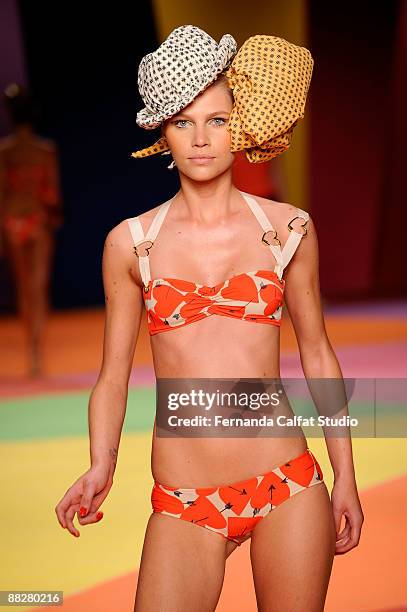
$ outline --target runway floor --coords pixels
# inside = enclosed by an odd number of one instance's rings
[[[75,539],[59,526],[54,511],[56,503],[76,478],[88,468],[89,452],[87,421],[87,405],[90,391],[97,378],[101,362],[104,314],[102,309],[54,312],[48,324],[45,377],[34,381],[24,378],[23,335],[15,316],[0,319],[0,446],[2,502],[0,512],[2,559],[0,590],[63,590],[65,602],[61,609],[74,612],[132,612],[138,569],[146,524],[150,513],[151,474],[150,469],[151,435],[155,407],[154,378],[149,341],[144,318],[137,346],[129,388],[129,398],[114,486],[103,505],[104,517],[99,524],[80,529],[81,537]],[[407,587],[405,570],[407,558],[406,508],[407,504],[407,446],[405,437],[353,439],[354,459],[359,492],[365,518],[360,545],[348,554],[335,557],[325,610],[329,612],[393,612],[407,610]],[[325,307],[326,327],[345,377],[407,379],[407,303],[398,301]],[[249,545],[247,541],[229,557],[218,612],[242,611],[256,612],[256,605],[249,556]],[[288,316],[281,327],[282,377],[303,376],[294,334]],[[324,439],[310,437],[309,444],[321,464],[329,492],[334,484]],[[407,408],[402,397],[398,401],[398,409]]]

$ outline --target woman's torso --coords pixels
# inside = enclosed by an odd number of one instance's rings
[[[40,212],[43,208],[45,200],[49,199],[49,192],[50,188],[49,173],[51,158],[54,154],[54,146],[52,142],[33,135],[32,137],[19,138],[12,136],[3,139],[0,144],[1,159],[3,172],[3,182],[2,205],[4,214],[18,217]]]
[[[156,379],[175,378],[183,379],[200,378],[213,379],[228,378],[275,379],[280,377],[280,328],[276,325],[269,325],[214,315],[196,321],[188,325],[150,336]],[[193,281],[210,287],[241,273],[253,270],[273,270],[276,263],[273,253],[261,240],[263,231],[254,215],[242,199],[228,220],[210,228],[193,228],[174,211],[169,211],[149,254],[151,278],[174,278]],[[152,456],[152,471],[154,479],[164,484],[182,487],[208,486],[241,480],[266,471],[305,451],[307,445],[302,433],[298,431],[298,437],[165,437],[157,435],[156,426],[153,433]],[[261,198],[256,198],[275,229],[283,247],[289,235],[287,223],[295,214],[295,207]],[[145,234],[157,212],[157,207],[139,216]],[[130,270],[136,283],[143,286],[136,257]]]

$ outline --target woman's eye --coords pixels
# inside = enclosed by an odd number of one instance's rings
[[[176,120],[172,122],[176,127],[185,127],[185,125],[189,122],[186,120]],[[225,122],[226,124],[226,119],[220,117],[216,117],[211,120],[211,121],[215,122],[216,125],[223,125]]]
[[[188,122],[185,120],[176,120],[175,122],[174,120],[174,125],[175,123],[176,127],[184,127],[183,125],[179,126],[179,124],[184,124]]]

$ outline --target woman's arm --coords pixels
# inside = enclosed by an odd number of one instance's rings
[[[4,192],[5,170],[4,163],[3,148],[2,141],[0,141],[0,258],[3,254],[4,248],[4,236],[3,232],[4,222]]]
[[[322,308],[319,281],[319,264],[318,243],[315,225],[310,217],[307,226],[308,233],[302,240],[286,270],[285,300],[297,339],[303,371],[307,379],[343,379],[339,364],[326,332]],[[326,444],[336,483],[340,482],[343,490],[356,492],[355,474],[352,453],[351,439],[350,434],[338,437],[326,436]],[[363,523],[363,514],[360,507],[354,509],[355,530],[353,534],[352,547],[357,544],[359,519]],[[343,499],[334,510],[338,530],[343,509]],[[338,416],[348,415],[345,393],[344,395],[343,409]],[[330,406],[322,406],[324,415],[329,415]],[[334,391],[338,388],[333,380],[332,385]],[[338,553],[346,550],[337,548]],[[342,399],[334,397],[335,402]]]
[[[333,379],[342,378],[342,373],[337,359],[327,335],[322,310],[319,281],[319,264],[317,234],[311,217],[307,225],[308,234],[303,237],[297,250],[286,270],[285,300],[297,339],[302,367],[306,378],[315,379],[324,378]],[[328,437],[327,444],[330,458],[335,476],[343,474],[354,475],[350,437],[334,438]]]
[[[60,178],[60,167],[58,147],[53,141],[46,141],[45,146],[46,148],[44,156],[44,179],[41,190],[41,199],[48,218],[48,226],[54,230],[61,226],[63,222],[63,209],[61,189]]]
[[[130,273],[130,258],[132,251],[129,241],[130,235],[126,221],[115,228],[107,235],[104,246],[102,267],[105,298],[105,326],[102,364],[98,380],[91,393],[88,412],[89,420],[91,465],[108,462],[114,472],[120,437],[126,409],[129,378],[142,315],[142,296],[141,289],[135,282]]]
[[[127,221],[123,221],[108,234],[105,240],[102,265],[106,310],[102,365],[98,379],[90,395],[88,414],[89,418],[90,452],[91,466],[67,491],[55,508],[60,525],[76,537],[80,535],[73,522],[76,513],[80,526],[97,522],[104,516],[98,510],[109,492],[113,482],[122,427],[126,409],[129,378],[142,315],[142,296],[141,289],[132,278],[130,272],[133,261],[132,243]]]

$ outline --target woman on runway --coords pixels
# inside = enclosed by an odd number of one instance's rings
[[[13,129],[12,135],[0,139],[0,250],[8,257],[15,282],[18,313],[23,323],[28,347],[29,375],[36,376],[42,374],[45,336],[45,328],[49,307],[49,282],[54,249],[54,232],[62,223],[63,218],[61,206],[58,159],[55,145],[51,140],[40,138],[34,131],[34,107],[30,95],[15,83],[11,83],[4,91],[4,100]]]
[[[283,296],[297,335],[304,375],[308,378],[341,378],[340,367],[326,334],[320,300],[316,229],[308,213],[288,203],[280,203],[238,191],[231,178],[235,151],[244,150],[252,163],[266,161],[288,149],[294,126],[302,116],[313,63],[308,50],[273,36],[250,37],[236,55],[236,43],[230,35],[223,36],[219,44],[197,27],[178,27],[156,51],[143,58],[139,70],[139,89],[147,108],[138,113],[137,123],[146,129],[161,126],[161,137],[154,145],[133,154],[136,158],[170,152],[180,177],[180,189],[170,200],[113,228],[106,238],[103,260],[106,318],[103,364],[89,403],[91,467],[71,486],[56,507],[58,521],[74,535],[80,535],[72,520],[77,513],[80,526],[101,520],[100,506],[112,487],[127,396],[127,388],[144,302],[157,379],[280,379],[279,352],[280,325]],[[349,437],[327,438],[327,446],[336,481],[330,498],[320,467],[302,432],[293,437],[160,437],[155,419],[152,454],[152,513],[147,523],[134,610],[214,611],[221,593],[227,557],[248,538],[259,611],[323,611],[334,555],[345,553],[358,545],[363,518],[357,491]],[[347,517],[345,527],[340,531],[341,516]]]

